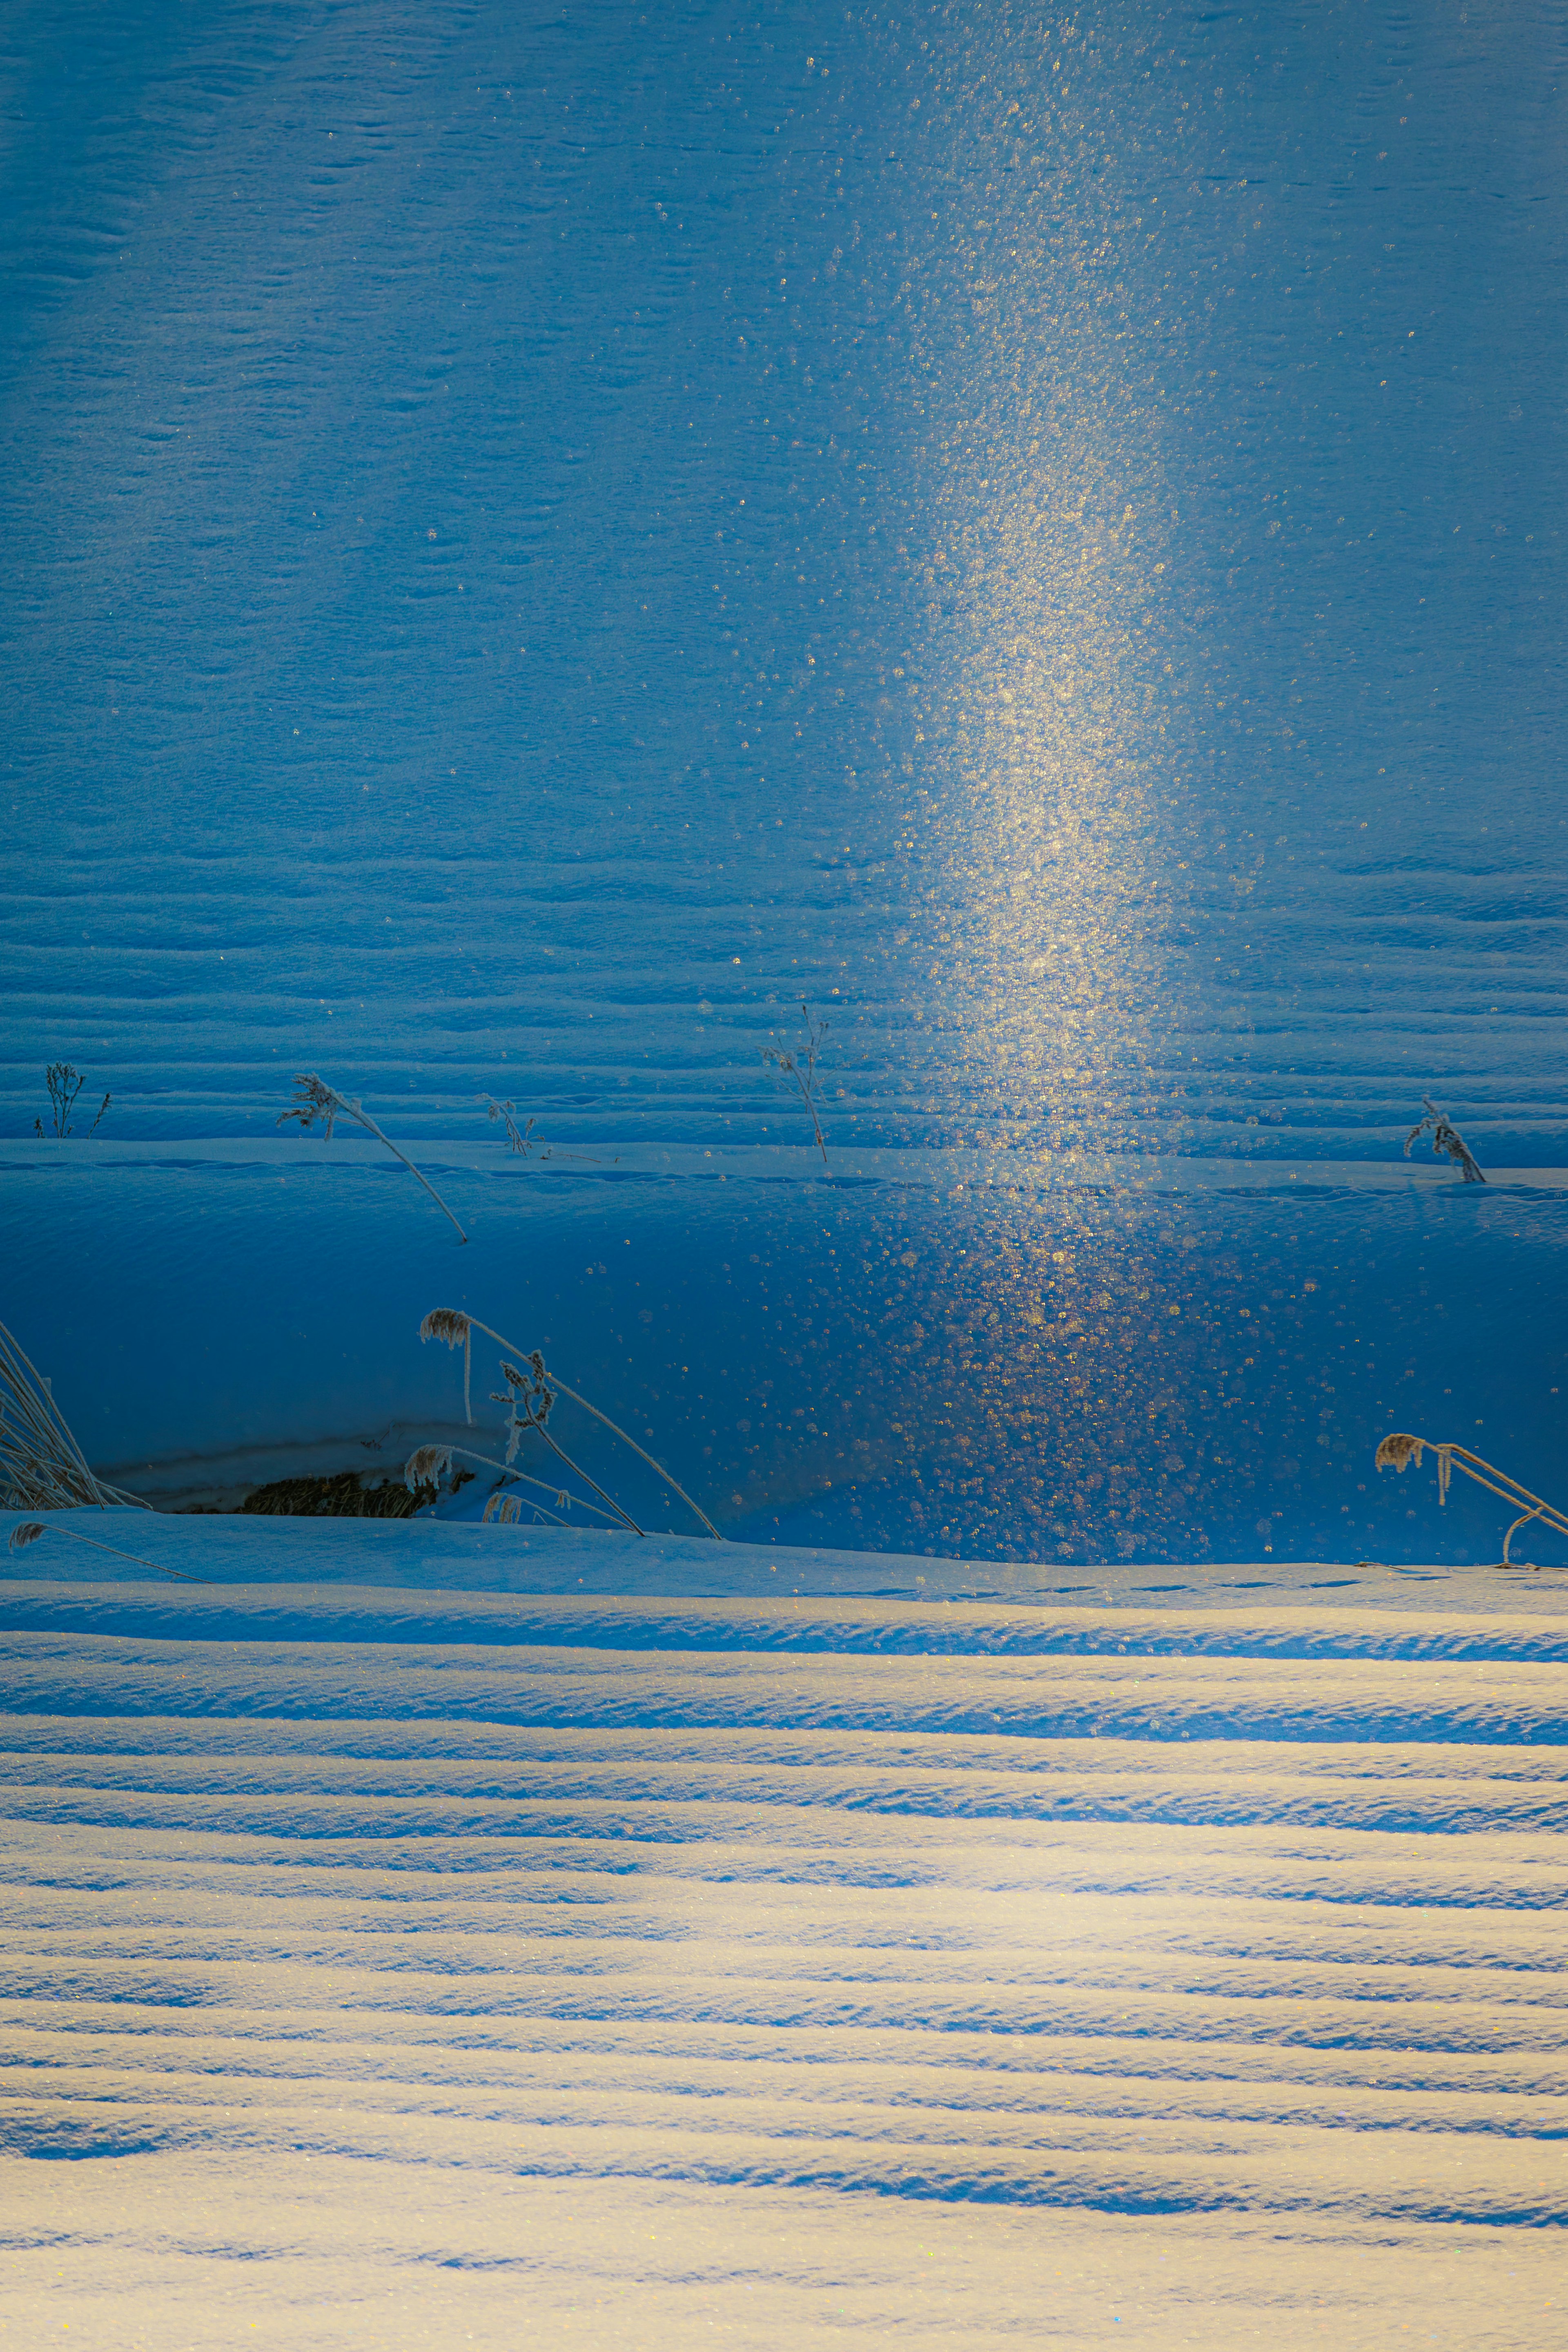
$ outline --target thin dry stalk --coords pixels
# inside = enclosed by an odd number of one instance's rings
[[[818,1080],[817,1065],[829,1025],[825,1020],[816,1021],[802,1000],[801,1010],[806,1031],[806,1044],[800,1048],[786,1047],[778,1044],[759,1049],[763,1061],[797,1087],[810,1118],[815,1139],[826,1166],[828,1155],[817,1103]]]
[[[1375,1458],[1375,1468],[1393,1467],[1400,1475],[1411,1462],[1419,1469],[1424,1448],[1430,1446],[1437,1455],[1439,1506],[1446,1504],[1453,1468],[1458,1467],[1468,1476],[1516,1508],[1521,1504],[1526,1507],[1510,1527],[1504,1538],[1501,1566],[1535,1565],[1511,1562],[1511,1540],[1521,1526],[1536,1521],[1568,1538],[1568,1516],[1540,1498],[1518,1481],[1457,1443],[1431,1441],[1407,1433],[1392,1433],[1379,1443]]]
[[[7,1549],[15,1550],[25,1549],[48,1532],[63,1535],[97,1549],[151,1570],[154,1573],[179,1580],[206,1583],[210,1580],[171,1569],[85,1536],[74,1528],[53,1524],[47,1529],[43,1524],[35,1521],[21,1523],[13,1528],[8,1538]]]
[[[468,1449],[428,1444],[413,1451],[405,1465],[404,1482],[412,1493],[436,1486],[456,1457],[499,1472],[504,1479],[538,1488],[540,1492],[553,1496],[560,1508],[570,1509],[573,1504],[601,1517],[623,1517],[612,1506],[608,1510],[562,1490],[559,1485],[544,1481]],[[535,1503],[532,1507],[555,1524],[565,1525]]]
[[[330,1141],[334,1121],[340,1116],[348,1116],[376,1139],[410,1171],[453,1225],[463,1244],[469,1238],[444,1200],[414,1164],[385,1134],[357,1101],[347,1098],[315,1074],[297,1074],[295,1105],[277,1117],[277,1125],[298,1119],[302,1131],[308,1131],[319,1117],[324,1123],[324,1139]]]
[[[55,1401],[48,1382],[39,1375],[10,1332],[0,1324],[0,1506],[15,1509],[51,1511],[86,1506],[130,1505],[150,1509],[142,1500],[108,1486],[94,1475]]]
[[[1424,1135],[1430,1133],[1434,1156],[1446,1155],[1459,1167],[1464,1182],[1486,1183],[1487,1179],[1447,1113],[1433,1104],[1429,1097],[1424,1097],[1425,1116],[1407,1136],[1404,1148],[1405,1156],[1409,1157],[1413,1145]]]
[[[422,1344],[433,1338],[444,1341],[450,1349],[461,1345],[464,1351],[464,1396],[465,1421],[468,1426],[474,1425],[471,1406],[471,1329],[468,1318],[457,1310],[435,1309],[426,1315],[420,1325],[419,1335]]]
[[[601,1503],[634,1533],[642,1537],[646,1531],[566,1453],[545,1426],[555,1400],[555,1392],[549,1385],[542,1354],[536,1349],[529,1356],[530,1371],[526,1374],[504,1360],[501,1369],[507,1386],[507,1396],[493,1395],[492,1401],[508,1402],[507,1464],[513,1464],[522,1434],[531,1430],[601,1499]]]
[[[603,1425],[650,1466],[669,1489],[682,1500],[716,1540],[723,1540],[718,1529],[667,1470],[606,1415],[553,1374],[549,1375],[555,1391],[570,1399]],[[461,1310],[437,1308],[427,1315],[421,1326],[421,1337],[434,1336],[444,1339],[449,1346],[455,1346],[460,1339],[466,1344],[470,1330],[476,1328],[513,1354],[526,1356],[530,1362],[538,1360],[540,1379],[544,1377],[542,1357],[519,1349],[504,1335]]]

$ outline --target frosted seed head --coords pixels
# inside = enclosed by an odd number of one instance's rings
[[[405,1484],[411,1492],[417,1492],[423,1487],[436,1486],[451,1468],[451,1447],[431,1444],[415,1449],[407,1461],[404,1473]]]
[[[280,1126],[289,1120],[298,1120],[303,1131],[308,1129],[319,1117],[325,1119],[327,1133],[330,1135],[333,1119],[341,1099],[334,1089],[315,1074],[297,1074],[295,1082],[296,1097],[293,1107],[280,1114],[276,1123]]]
[[[1383,1438],[1376,1450],[1374,1465],[1379,1470],[1392,1465],[1401,1475],[1410,1462],[1414,1462],[1416,1467],[1420,1467],[1425,1440],[1408,1433],[1394,1433]]]
[[[43,1525],[35,1521],[20,1523],[11,1530],[8,1539],[8,1549],[15,1550],[23,1549],[38,1539],[45,1531]]]
[[[444,1341],[451,1349],[466,1342],[470,1329],[470,1318],[460,1310],[438,1308],[428,1312],[420,1324],[419,1335],[422,1342],[434,1339]]]

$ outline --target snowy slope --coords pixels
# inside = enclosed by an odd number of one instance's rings
[[[30,1135],[46,1062],[64,1055],[114,1097],[118,1137],[267,1133],[296,1068],[317,1066],[425,1137],[479,1131],[481,1086],[569,1128],[706,1143],[795,1132],[756,1050],[804,994],[833,1014],[830,1087],[872,1140],[953,1139],[1019,1127],[1039,1140],[1227,1150],[1270,1130],[1294,1151],[1393,1155],[1427,1087],[1452,1097],[1486,1161],[1563,1161],[1561,703],[1564,190],[1554,146],[1564,28],[1552,9],[1207,11],[873,10],[588,9],[486,0],[454,16],[422,0],[213,0],[196,15],[26,5],[0,24],[0,236],[12,295],[0,343],[0,477],[15,565],[0,582],[10,744],[0,1129]]]
[[[1563,2342],[1563,1906],[1568,1901],[1568,1610],[1546,1583],[1297,1570],[1248,1596],[1215,1570],[1161,1597],[1147,1571],[1115,1569],[1095,1596],[1030,1595],[1019,1570],[460,1527],[167,1521],[120,1514],[110,1528],[209,1584],[79,1580],[55,1530],[0,1585],[6,1888],[1,1954],[10,2323],[29,2339],[65,2322],[93,2344],[827,2345],[850,2330],[917,2344],[1531,2345]]]

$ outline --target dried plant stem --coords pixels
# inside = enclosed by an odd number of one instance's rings
[[[1430,1133],[1434,1155],[1446,1155],[1459,1168],[1464,1181],[1483,1183],[1487,1181],[1481,1169],[1446,1112],[1441,1110],[1427,1097],[1424,1097],[1425,1116],[1410,1132],[1405,1142],[1404,1152],[1407,1158],[1415,1142],[1425,1134]]]
[[[682,1500],[716,1541],[725,1539],[708,1517],[664,1466],[614,1422],[551,1373],[549,1377],[556,1390],[574,1402],[609,1430],[648,1465],[669,1489]],[[443,1339],[450,1348],[461,1343],[468,1349],[471,1329],[477,1328],[510,1352],[528,1358],[529,1351],[520,1349],[504,1335],[461,1310],[436,1308],[426,1315],[419,1329],[422,1339],[434,1337]],[[616,1505],[612,1507],[634,1528],[636,1523]],[[578,1469],[577,1474],[586,1479],[587,1474]],[[536,1420],[531,1425],[541,1426]],[[515,1396],[512,1409],[516,1412]],[[467,1393],[465,1381],[465,1405]]]
[[[0,1324],[0,1501],[17,1508],[55,1510],[86,1505],[103,1507],[112,1504],[152,1508],[141,1499],[103,1484],[91,1471],[45,1381],[9,1331]]]
[[[1400,1475],[1411,1461],[1419,1468],[1423,1449],[1430,1445],[1437,1456],[1439,1506],[1445,1505],[1454,1466],[1515,1508],[1525,1507],[1504,1536],[1502,1565],[1512,1567],[1509,1545],[1520,1528],[1535,1520],[1568,1538],[1568,1515],[1554,1508],[1510,1475],[1455,1442],[1437,1442],[1404,1433],[1393,1433],[1380,1443],[1375,1459],[1377,1469],[1393,1466]]]
[[[442,1448],[450,1458],[459,1458],[476,1463],[497,1471],[509,1480],[528,1484],[538,1487],[541,1492],[559,1496],[562,1490],[557,1486],[553,1486],[517,1470],[513,1466],[479,1454],[472,1450],[459,1447]],[[580,1508],[593,1512],[597,1516],[617,1517],[632,1527],[632,1531],[639,1534],[643,1533],[608,1497],[604,1507],[580,1497],[571,1497]],[[560,1455],[574,1470],[578,1467],[564,1454]],[[565,1525],[565,1520],[552,1520],[553,1524]],[[586,1475],[579,1470],[578,1475]],[[535,1506],[541,1510],[543,1506]]]
[[[9,1540],[9,1548],[19,1549],[48,1532],[63,1535],[93,1548],[147,1569],[157,1574],[180,1580],[207,1583],[211,1580],[176,1570],[85,1536],[76,1529],[53,1523],[47,1528],[36,1522],[24,1524],[13,1529]]]
[[[358,1101],[350,1100],[314,1074],[298,1074],[296,1080],[298,1100],[293,1108],[279,1115],[277,1124],[280,1126],[291,1118],[298,1121],[302,1130],[308,1130],[319,1116],[324,1119],[326,1139],[330,1139],[334,1118],[348,1116],[382,1143],[409,1170],[457,1231],[460,1243],[466,1244],[468,1236],[444,1200],[412,1160],[384,1133]]]
[[[536,1119],[530,1116],[520,1129],[517,1124],[515,1101],[508,1099],[504,1103],[482,1091],[478,1098],[487,1105],[490,1122],[504,1121],[508,1150],[527,1157],[531,1149],[529,1139]]]
[[[828,1154],[817,1105],[817,1065],[828,1027],[827,1022],[814,1020],[804,1000],[800,1005],[806,1031],[806,1045],[799,1050],[775,1045],[760,1049],[763,1061],[792,1082],[800,1092],[811,1120],[816,1142],[827,1166]]]
[[[58,1139],[68,1139],[73,1131],[69,1122],[85,1081],[72,1066],[61,1061],[48,1066],[46,1071],[46,1085],[50,1103],[50,1114],[55,1135]],[[97,1114],[87,1132],[91,1138],[110,1105],[112,1096],[106,1091]],[[42,1138],[44,1130],[41,1118],[35,1120],[35,1132]]]
[[[623,1507],[615,1502],[559,1445],[541,1422],[536,1419],[522,1425],[534,1428],[555,1454],[600,1496],[606,1511],[614,1515],[632,1532],[640,1537],[644,1536],[646,1532]],[[562,1388],[562,1393],[573,1393]],[[589,1505],[584,1507],[599,1507]]]

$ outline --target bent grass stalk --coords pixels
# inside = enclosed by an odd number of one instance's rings
[[[1412,1462],[1420,1468],[1424,1448],[1431,1447],[1437,1456],[1439,1507],[1445,1505],[1454,1467],[1513,1507],[1527,1506],[1505,1533],[1501,1566],[1534,1566],[1511,1561],[1510,1548],[1513,1537],[1524,1525],[1536,1521],[1568,1538],[1568,1516],[1540,1498],[1511,1476],[1457,1443],[1434,1441],[1406,1433],[1392,1433],[1380,1442],[1374,1461],[1378,1470],[1392,1466],[1400,1475]]]
[[[420,1327],[420,1339],[441,1339],[451,1349],[462,1344],[465,1349],[465,1400],[468,1421],[472,1426],[472,1413],[468,1407],[468,1368],[472,1329],[477,1328],[511,1353],[526,1354],[501,1333],[461,1310],[436,1308],[426,1315]],[[725,1540],[713,1522],[667,1470],[606,1415],[552,1373],[550,1377],[556,1390],[589,1412],[649,1465],[670,1490],[685,1503],[716,1540]]]
[[[50,1388],[5,1327],[0,1323],[0,1503],[20,1510],[57,1510],[87,1505],[103,1508],[114,1504],[151,1509],[141,1497],[132,1496],[96,1478],[54,1399]]]
[[[542,1493],[553,1495],[564,1508],[573,1505],[604,1517],[626,1516],[568,1494],[562,1489],[469,1449],[432,1444],[415,1449],[405,1465],[404,1481],[410,1491],[417,1494],[423,1487],[436,1486],[456,1457],[500,1472],[505,1477],[539,1488]],[[554,1524],[565,1526],[566,1522],[545,1511],[540,1504],[532,1506]]]
[[[350,1100],[315,1074],[296,1074],[296,1104],[277,1117],[277,1125],[298,1119],[302,1131],[308,1131],[319,1117],[324,1121],[324,1139],[330,1140],[334,1120],[340,1116],[350,1118],[391,1151],[413,1174],[455,1227],[461,1244],[467,1244],[468,1236],[442,1197],[410,1159],[388,1138],[358,1101]]]
[[[556,1393],[549,1387],[542,1353],[535,1349],[529,1356],[530,1373],[524,1373],[505,1360],[500,1370],[507,1384],[507,1396],[492,1395],[495,1402],[509,1402],[507,1456],[508,1465],[513,1463],[523,1433],[536,1431],[557,1455],[601,1498],[603,1505],[617,1515],[632,1531],[642,1537],[646,1531],[564,1451],[545,1427]],[[518,1413],[519,1401],[525,1405],[523,1414]]]
[[[179,1580],[207,1583],[211,1580],[165,1567],[81,1534],[77,1529],[55,1525],[47,1528],[37,1520],[14,1526],[8,1539],[7,1549],[15,1550],[23,1549],[47,1532],[68,1536],[72,1539],[148,1569],[158,1574]]]

